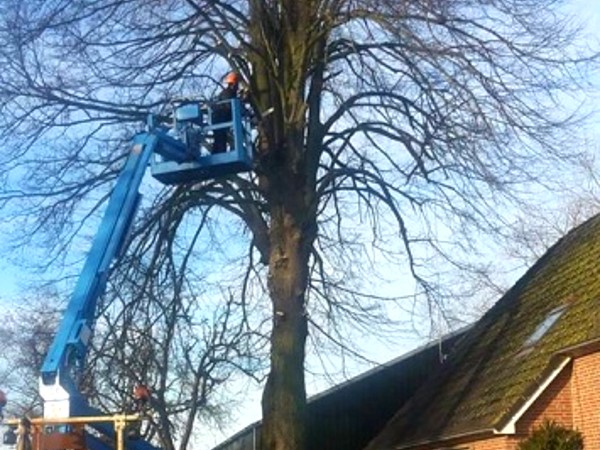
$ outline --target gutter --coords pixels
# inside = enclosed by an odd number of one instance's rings
[[[445,441],[462,438],[471,437],[479,435],[485,435],[494,434],[495,429],[491,428],[481,429],[482,430],[471,431],[449,435],[440,439],[430,439],[413,442],[409,444],[396,446],[393,450],[402,450],[416,447],[417,446],[432,444],[440,444]]]

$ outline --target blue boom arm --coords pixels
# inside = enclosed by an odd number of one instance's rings
[[[153,175],[162,183],[173,184],[201,180],[251,170],[252,154],[248,121],[243,119],[239,100],[235,99],[231,101],[232,122],[212,124],[211,108],[186,105],[175,111],[174,128],[156,126],[151,115],[148,122],[148,131],[136,136],[124,166],[117,180],[99,228],[53,342],[47,354],[41,370],[40,393],[44,403],[44,418],[58,418],[99,415],[98,411],[90,407],[78,390],[75,377],[84,367],[89,341],[92,335],[98,299],[104,293],[111,264],[119,256],[134,218],[140,200],[139,187],[153,155],[160,158],[160,162],[152,161]],[[220,129],[227,129],[233,138],[230,150],[224,154],[202,156],[195,139],[192,145],[191,135],[203,139]],[[135,450],[149,450],[154,448],[141,440],[127,445]],[[108,425],[92,425],[100,432],[109,435],[114,433]]]
[[[186,146],[173,139],[162,139],[153,133],[143,133],[135,137],[130,153],[118,178],[94,241],[65,312],[57,333],[45,359],[41,372],[40,393],[44,401],[44,417],[51,418],[77,416],[97,416],[102,414],[90,406],[79,392],[73,377],[75,372],[83,368],[90,338],[92,333],[98,297],[104,292],[111,263],[120,253],[133,220],[140,198],[138,190],[149,162],[151,154],[162,145],[168,146],[172,152],[175,147],[184,152]],[[142,440],[128,442],[128,447],[134,450],[154,450],[153,446]],[[91,425],[107,437],[114,437],[114,431],[109,424],[95,423]],[[105,450],[106,445],[89,435],[88,440],[89,447],[98,450]]]
[[[136,137],[130,153],[115,185],[102,221],[63,317],[57,333],[43,364],[41,374],[43,385],[60,384],[70,388],[72,384],[73,369],[82,368],[87,351],[88,341],[91,336],[97,301],[105,289],[107,276],[110,265],[120,251],[133,219],[140,197],[138,190],[157,139],[149,134],[141,134]]]
[[[140,199],[139,188],[151,155],[161,141],[154,135],[146,132],[135,137],[131,150],[114,188],[96,236],[65,312],[61,323],[41,369],[40,393],[44,401],[44,418],[58,418],[76,416],[98,416],[100,412],[89,406],[84,397],[80,394],[74,379],[75,373],[83,368],[89,342],[93,329],[97,300],[104,292],[111,263],[121,251],[135,214]],[[134,450],[154,450],[152,445],[142,440],[128,443],[128,447]],[[109,437],[114,437],[114,431],[109,424],[95,423],[94,428]],[[88,447],[97,450],[103,450],[107,448],[105,444],[88,436]]]

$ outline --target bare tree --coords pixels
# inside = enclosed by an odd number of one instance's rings
[[[9,399],[7,410],[8,414],[19,416],[35,414],[41,411],[41,400],[37,392],[39,372],[44,357],[52,339],[57,322],[58,313],[56,309],[48,306],[48,300],[57,296],[51,290],[36,294],[27,296],[27,306],[15,305],[7,306],[3,313],[3,319],[0,325],[0,388],[8,393]]]
[[[173,220],[157,221],[149,220],[149,230],[142,226],[140,236],[134,239],[132,257],[125,257],[114,275],[106,298],[112,298],[102,308],[97,326],[100,336],[86,375],[93,390],[88,395],[97,401],[105,410],[122,411],[131,407],[131,393],[134,382],[140,382],[152,388],[150,405],[155,414],[145,430],[147,439],[156,438],[164,449],[187,448],[198,418],[204,424],[217,424],[229,415],[221,402],[221,391],[227,388],[227,383],[242,374],[259,378],[264,371],[264,338],[244,318],[240,300],[226,292],[212,296],[213,305],[207,309],[205,303],[211,301],[206,286],[186,286],[196,275],[188,266],[189,258],[174,249]],[[154,230],[162,223],[167,223],[167,230]]]
[[[134,383],[143,383],[151,387],[150,407],[152,414],[141,430],[147,439],[156,441],[165,449],[187,448],[196,423],[215,426],[228,418],[227,405],[221,401],[221,392],[240,372],[254,377],[263,372],[261,340],[238,315],[241,310],[233,297],[225,299],[222,304],[202,314],[198,312],[202,298],[193,296],[186,290],[177,293],[164,282],[160,283],[160,290],[149,288],[141,290],[131,286],[137,280],[131,267],[115,276],[109,295],[113,300],[101,310],[89,364],[80,381],[82,392],[100,409],[113,413],[134,412],[135,408],[132,393]],[[27,304],[6,310],[0,325],[0,387],[10,394],[8,413],[17,417],[39,415],[42,405],[37,391],[40,369],[63,311],[50,306],[63,304],[57,294],[47,292],[27,299]],[[169,265],[164,263],[158,270],[164,272]],[[126,273],[132,282],[122,279]]]
[[[201,0],[22,2],[8,0],[1,15],[0,135],[7,150],[1,157],[4,211],[26,231],[25,242],[42,242],[53,253],[55,267],[86,232],[86,212],[98,208],[123,157],[122,145],[132,126],[150,109],[160,110],[172,95],[210,92],[229,66],[240,72],[250,88],[250,104],[259,121],[256,173],[163,190],[147,208],[129,250],[131,259],[122,265],[124,277],[144,255],[152,255],[156,269],[167,262],[149,248],[165,232],[177,276],[169,289],[185,286],[191,299],[203,289],[208,263],[222,249],[195,236],[203,235],[248,251],[236,261],[219,261],[219,267],[238,268],[221,274],[224,292],[231,288],[243,325],[263,333],[265,298],[270,304],[270,368],[264,392],[262,449],[304,449],[305,359],[309,325],[314,342],[325,340],[350,350],[346,332],[349,323],[369,334],[391,324],[388,306],[393,303],[409,311],[422,299],[427,310],[444,310],[455,292],[447,286],[447,270],[483,271],[468,255],[475,252],[472,235],[502,233],[505,208],[524,205],[522,194],[531,183],[547,187],[577,159],[568,130],[576,118],[562,105],[584,85],[579,71],[592,55],[579,53],[576,27],[557,1],[494,0],[490,1],[254,0]],[[407,280],[405,292],[393,295],[376,290],[392,270]],[[168,309],[179,310],[178,300],[155,306],[165,324],[180,318]],[[152,270],[148,278],[129,278],[161,291],[160,269]],[[228,237],[249,235],[247,239],[226,239],[213,232],[218,221],[231,227]],[[109,329],[133,331],[111,322]],[[144,340],[154,337],[143,327]]]
[[[263,352],[249,347],[244,324],[234,313],[235,302],[231,299],[226,305],[202,323],[195,323],[198,319],[193,304],[178,299],[170,301],[159,300],[145,301],[129,297],[129,308],[117,302],[112,307],[122,306],[123,313],[115,320],[113,315],[106,315],[108,321],[99,323],[107,332],[96,350],[87,375],[92,382],[93,390],[88,395],[108,411],[126,411],[132,407],[131,393],[134,381],[141,382],[152,388],[150,404],[153,415],[143,430],[147,439],[156,439],[164,449],[187,448],[195,426],[199,423],[215,426],[228,417],[226,405],[221,403],[219,391],[227,387],[227,382],[233,380],[240,371],[253,374],[259,371],[261,365],[257,358]],[[145,311],[136,317],[132,309]],[[191,301],[202,301],[193,297]]]

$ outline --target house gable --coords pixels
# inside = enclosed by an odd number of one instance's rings
[[[419,444],[461,439],[461,437],[490,436],[504,429],[517,416],[525,416],[528,400],[543,393],[545,389],[539,389],[565,360],[562,350],[600,337],[600,216],[596,216],[572,231],[551,248],[498,302],[466,335],[443,369],[433,376],[395,416],[370,444],[367,450],[384,450],[414,447]],[[563,307],[562,313],[548,327],[543,323],[548,317]]]

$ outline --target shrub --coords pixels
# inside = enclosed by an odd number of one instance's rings
[[[532,433],[530,437],[521,441],[516,450],[584,450],[582,434],[578,431],[566,428],[552,421],[546,421]]]

